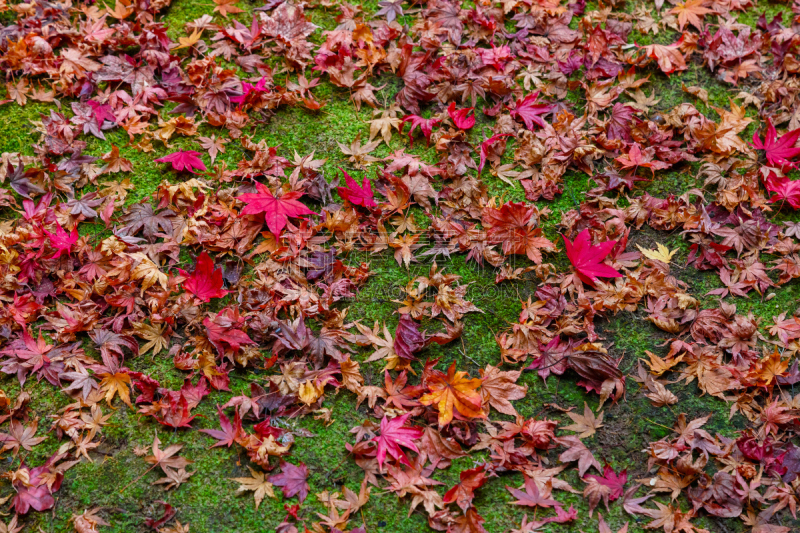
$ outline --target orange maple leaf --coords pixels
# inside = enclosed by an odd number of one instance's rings
[[[440,427],[450,424],[454,416],[454,408],[462,416],[472,418],[483,418],[487,416],[482,408],[482,395],[477,391],[483,380],[479,378],[469,378],[466,372],[455,370],[455,363],[452,363],[447,374],[437,371],[429,378],[428,383],[429,392],[420,398],[420,402],[424,405],[431,405],[436,404],[439,412],[438,422]]]

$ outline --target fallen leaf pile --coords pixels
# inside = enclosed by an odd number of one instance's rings
[[[161,450],[158,431],[197,434],[197,409],[230,389],[232,371],[251,380],[250,390],[216,406],[219,429],[202,430],[216,441],[208,454],[234,448],[249,476],[233,478],[232,491],[252,493],[256,509],[269,497],[287,501],[278,532],[362,532],[371,491],[393,493],[438,532],[487,532],[479,495],[488,484],[507,488],[520,533],[532,533],[552,523],[571,529],[580,512],[566,500],[579,494],[599,532],[613,531],[600,513],[619,505],[640,527],[688,533],[705,531],[696,518],[710,516],[717,531],[790,532],[800,496],[800,398],[792,389],[799,380],[800,318],[780,308],[769,325],[736,307],[733,298],[771,300],[800,274],[800,2],[784,3],[777,18],[740,22],[760,13],[752,0],[697,0],[647,3],[540,0],[379,2],[377,10],[344,2],[271,0],[255,9],[234,0],[215,1],[174,40],[162,19],[170,0],[101,2],[1,3],[0,62],[5,73],[6,107],[48,104],[35,125],[30,154],[3,152],[0,180],[0,383],[43,381],[70,398],[70,404],[40,420],[24,390],[12,398],[0,391],[1,501],[7,494],[13,515],[0,531],[20,531],[28,515],[53,510],[64,480],[79,461],[93,461],[115,410],[128,409],[157,432],[149,449],[136,450],[167,492],[193,482],[192,462],[176,443]],[[286,107],[324,114],[323,84],[346,92],[355,110],[374,108],[362,135],[338,143],[349,165],[337,176],[323,175],[324,160],[269,145],[255,134]],[[495,334],[496,363],[475,368],[466,349],[457,360],[430,357],[431,345],[458,346],[470,314],[484,312],[469,298],[469,285],[446,267],[454,255],[491,270],[498,284],[524,279],[532,288],[517,321]],[[312,416],[332,421],[331,398],[345,394],[364,421],[337,445],[364,474],[337,492],[311,494],[309,467],[294,458],[296,419]],[[672,409],[674,429],[642,451],[636,479],[583,443],[609,426],[604,410],[640,390],[654,406]],[[430,267],[404,287],[394,315],[368,321],[347,312],[350,300],[379,275],[363,257],[393,256],[401,269],[432,258]],[[565,377],[596,397],[598,407],[574,405],[524,417],[517,410],[537,388],[519,383],[522,374]],[[608,343],[603,322],[624,311],[661,329],[647,360],[635,361]],[[709,416],[688,420],[673,389],[680,381],[729,405],[730,415],[743,418],[735,439],[708,431]],[[659,108],[653,80],[680,76],[693,63],[731,89],[729,101],[710,100],[708,92],[686,78],[681,104]],[[137,168],[123,153],[158,151],[164,179],[145,202],[128,197]],[[671,172],[690,173],[697,169],[698,186],[657,197],[642,189]],[[139,363],[147,358],[174,366],[186,379],[180,388],[165,386]],[[110,519],[95,507],[71,518],[76,531],[102,531]],[[695,295],[681,276],[686,269],[713,273],[720,285]],[[90,156],[90,145],[114,129],[127,132],[128,145]],[[436,475],[466,455],[476,458],[454,486],[442,486]],[[162,516],[145,524],[163,532],[189,532],[166,502]],[[573,180],[589,184],[570,209],[553,208]],[[27,453],[47,440],[55,451],[46,461],[30,465]],[[323,31],[313,21],[322,15],[336,17],[336,29]],[[406,147],[380,157],[378,148],[400,138]],[[363,365],[380,364],[379,380],[365,379]],[[321,501],[328,514],[305,511],[309,499]],[[675,235],[688,254],[662,244]],[[382,95],[388,79],[397,84],[387,102]],[[242,153],[233,167],[218,156]],[[492,193],[496,183],[517,200]],[[201,124],[215,129],[212,136],[199,135]],[[634,30],[652,44],[636,44]]]

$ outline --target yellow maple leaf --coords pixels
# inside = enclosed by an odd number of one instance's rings
[[[203,29],[199,28],[195,29],[191,35],[187,37],[179,37],[179,46],[172,49],[174,50],[184,48],[188,48],[195,45],[198,42],[203,31]]]
[[[657,250],[653,250],[645,249],[638,245],[636,246],[644,256],[650,259],[660,261],[664,263],[670,263],[673,256],[677,253],[677,249],[671,251],[665,246],[656,242]]]
[[[113,374],[108,373],[99,375],[103,377],[100,386],[100,390],[105,393],[105,399],[109,406],[115,395],[119,395],[120,399],[127,405],[132,408],[129,392],[129,388],[131,381],[131,377],[126,373],[120,372]]]

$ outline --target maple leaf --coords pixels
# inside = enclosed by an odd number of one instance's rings
[[[223,283],[223,273],[221,268],[214,268],[214,262],[204,250],[198,257],[195,269],[191,274],[181,269],[178,269],[179,273],[186,278],[183,287],[198,298],[206,303],[210,302],[212,298],[222,298],[230,292],[222,289]]]
[[[193,32],[189,37],[179,37],[179,45],[171,49],[176,50],[184,48],[188,48],[194,46],[199,41],[202,34],[203,30],[202,28],[196,28]]]
[[[527,386],[522,386],[515,384],[521,375],[521,371],[500,371],[499,368],[487,364],[486,371],[481,370],[482,379],[481,392],[484,403],[489,405],[505,415],[517,416],[517,411],[509,401],[523,399],[528,389]]]
[[[413,146],[413,133],[418,126],[426,139],[427,144],[429,145],[433,127],[441,123],[441,119],[425,119],[417,115],[405,115],[402,120],[399,127],[401,134],[406,122],[410,122],[411,126],[408,134],[410,146]]]
[[[129,254],[130,258],[139,262],[131,272],[131,278],[135,280],[142,280],[141,289],[142,294],[149,288],[157,283],[165,290],[167,289],[168,276],[159,270],[158,266],[146,255],[140,252]]]
[[[541,116],[554,110],[554,106],[547,104],[536,104],[539,94],[538,90],[522,99],[517,101],[514,109],[510,112],[513,119],[520,119],[524,122],[525,126],[528,130],[533,130],[533,125],[535,124],[543,128],[546,124]]]
[[[566,413],[573,422],[571,425],[562,427],[561,429],[572,431],[579,433],[578,438],[585,438],[593,435],[598,428],[603,427],[602,420],[605,413],[602,412],[596,417],[585,401],[584,406],[584,414],[580,415],[570,412]]]
[[[308,493],[309,487],[307,482],[308,472],[306,465],[302,463],[298,466],[281,460],[280,464],[281,472],[273,475],[269,477],[269,481],[275,486],[281,487],[283,495],[288,498],[297,495],[300,503],[304,501]]]
[[[770,172],[768,176],[764,180],[764,184],[767,190],[776,194],[769,198],[769,202],[788,202],[791,207],[795,209],[800,209],[800,180],[793,180],[786,176],[778,177],[776,173]]]
[[[485,471],[486,465],[482,464],[471,469],[460,471],[460,482],[446,492],[443,498],[443,503],[455,503],[464,511],[471,507],[474,496],[474,491],[484,485],[487,480]]]
[[[238,329],[244,325],[244,319],[239,316],[238,308],[227,307],[222,310],[212,319],[207,317],[203,321],[209,340],[217,349],[220,355],[224,355],[227,348],[237,353],[243,345],[252,345],[256,344],[242,329]]]
[[[582,478],[586,471],[593,466],[599,471],[601,469],[600,465],[594,457],[590,450],[584,445],[576,435],[570,435],[554,439],[560,444],[568,449],[559,455],[559,460],[565,462],[578,461],[578,468],[579,474]]]
[[[49,259],[57,259],[63,254],[69,256],[72,250],[72,246],[78,241],[79,237],[77,226],[73,228],[71,232],[67,233],[61,226],[60,224],[57,224],[55,234],[51,233],[46,230],[42,230],[48,237],[51,246],[56,249],[56,253]]]
[[[423,334],[419,330],[419,324],[408,315],[402,315],[398,322],[398,325],[395,331],[394,350],[398,357],[407,360],[411,360],[415,359],[413,354],[422,349],[425,345],[425,339]]]
[[[285,227],[289,218],[302,218],[303,215],[316,214],[298,200],[304,194],[299,191],[288,192],[279,198],[274,196],[269,188],[260,183],[255,182],[258,193],[249,193],[236,197],[247,205],[241,211],[241,215],[264,213],[266,223],[270,231],[277,237]]]
[[[618,241],[607,241],[595,246],[591,244],[589,230],[585,228],[572,242],[562,235],[565,245],[567,255],[574,268],[579,279],[592,286],[597,282],[599,277],[615,278],[622,277],[621,273],[602,262]]]
[[[130,407],[132,407],[130,400],[130,390],[131,380],[130,376],[125,369],[118,367],[118,364],[109,365],[111,366],[98,368],[98,377],[102,378],[100,384],[100,391],[105,393],[105,400],[109,406],[114,397],[118,395],[123,402]],[[111,363],[115,362],[112,359]]]
[[[603,518],[601,514],[598,514],[598,533],[614,533],[608,525]],[[628,527],[629,523],[627,521],[616,533],[628,533]]]
[[[525,491],[506,486],[506,489],[514,496],[518,498],[517,501],[511,502],[514,505],[548,508],[553,506],[560,507],[561,505],[559,502],[550,498],[552,486],[551,482],[546,483],[544,489],[540,491],[539,487],[533,479],[525,475],[525,479],[524,483]]]
[[[670,263],[673,256],[677,253],[678,249],[671,251],[661,243],[656,243],[657,247],[657,250],[653,250],[645,249],[638,245],[636,246],[644,256],[650,259],[662,262],[666,264]]]
[[[714,11],[703,7],[708,0],[688,0],[678,4],[668,12],[678,16],[679,29],[683,30],[687,23],[692,25],[702,32],[703,28],[701,17]]]
[[[654,160],[651,151],[642,151],[639,143],[633,143],[629,149],[628,153],[616,158],[615,161],[619,162],[623,168],[633,168],[634,175],[639,167],[649,168],[654,175],[654,170],[668,168],[671,164],[660,161]]]
[[[3,447],[0,451],[0,453],[11,450],[13,455],[17,455],[20,448],[31,452],[33,447],[46,440],[46,437],[35,437],[38,427],[38,419],[34,419],[30,425],[26,426],[16,420],[12,419],[10,423],[9,433],[0,433],[0,443],[3,443]]]
[[[245,11],[235,5],[239,0],[214,0],[215,6],[213,12],[217,12],[225,18],[227,18],[228,14],[237,14]]]
[[[380,425],[380,436],[375,437],[371,440],[377,443],[377,462],[382,469],[387,454],[400,461],[400,463],[411,466],[406,456],[402,450],[401,446],[408,448],[415,452],[419,452],[414,440],[419,439],[424,432],[419,428],[404,426],[411,414],[409,413],[392,419],[389,419],[384,415]]]
[[[152,444],[152,455],[145,457],[145,461],[152,465],[152,468],[160,468],[165,472],[170,469],[180,470],[194,462],[176,454],[183,448],[182,444],[169,445],[166,449],[161,450],[160,447],[161,442],[156,435]]]
[[[212,134],[210,137],[198,137],[197,140],[201,147],[208,152],[212,164],[214,163],[218,153],[226,153],[225,144],[231,141],[224,137],[218,137]]]
[[[456,106],[455,102],[451,102],[447,110],[450,117],[453,121],[456,127],[462,130],[470,130],[475,124],[476,119],[473,113],[472,117],[467,115],[475,109],[473,107],[456,110]]]
[[[200,158],[201,153],[194,151],[177,151],[166,156],[155,160],[155,162],[166,163],[171,163],[173,169],[177,171],[181,171],[185,170],[195,174],[196,168],[203,171],[207,170],[204,164]]]
[[[370,181],[365,175],[362,181],[362,185],[359,186],[357,182],[345,171],[340,168],[344,175],[345,181],[345,187],[338,187],[337,190],[340,196],[354,205],[369,207],[378,207],[374,200],[374,196]]]
[[[429,391],[419,399],[423,405],[431,405],[436,404],[439,413],[438,418],[439,427],[443,427],[451,422],[454,416],[455,409],[460,415],[471,418],[485,418],[486,416],[482,409],[482,398],[477,389],[481,384],[482,380],[478,378],[471,379],[467,378],[467,372],[455,370],[455,361],[449,367],[447,375],[437,371],[429,378],[428,387]]]
[[[276,498],[273,489],[273,484],[267,480],[264,473],[256,470],[248,466],[251,477],[232,478],[232,481],[238,482],[241,486],[237,489],[237,493],[253,490],[256,510],[266,495],[272,498]]]
[[[240,442],[245,438],[247,434],[242,427],[241,418],[237,409],[234,413],[234,419],[232,423],[219,406],[217,406],[221,430],[207,429],[201,429],[200,431],[218,440],[212,446],[212,448],[222,446],[230,447],[235,442]]]
[[[376,17],[384,16],[389,24],[399,16],[403,16],[404,12],[403,11],[402,4],[404,0],[384,0],[377,2],[380,9],[375,14]]]
[[[800,128],[790,131],[778,138],[776,130],[770,119],[767,119],[767,130],[764,139],[759,138],[756,131],[753,135],[753,145],[756,149],[764,151],[767,160],[770,165],[781,167],[782,166],[797,166],[797,163],[791,160],[800,155],[800,146],[797,146],[800,135]]]
[[[624,486],[627,481],[627,473],[624,469],[618,474],[614,472],[613,468],[606,464],[603,469],[603,476],[595,475],[586,475],[583,481],[587,481],[587,486],[584,491],[584,496],[588,498],[590,509],[590,514],[602,498],[607,510],[609,501],[614,501],[623,495]]]
[[[687,70],[685,59],[679,49],[680,41],[672,45],[664,45],[656,44],[645,46],[641,49],[645,50],[647,56],[656,60],[662,72],[666,74],[670,74],[676,71]]]
[[[478,174],[479,176],[485,164],[489,151],[494,144],[498,141],[506,137],[511,136],[511,134],[496,134],[482,142],[480,146],[480,162],[478,170]]]

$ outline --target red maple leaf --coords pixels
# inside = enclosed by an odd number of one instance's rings
[[[156,159],[155,162],[164,163],[171,163],[174,170],[179,171],[187,170],[187,171],[195,173],[196,168],[205,172],[206,168],[200,157],[201,153],[194,151],[179,151],[170,154],[162,158]]]
[[[532,130],[534,123],[543,128],[546,124],[541,115],[551,112],[554,106],[546,104],[536,104],[539,95],[539,90],[516,102],[516,107],[510,112],[513,119],[521,119],[524,123],[527,129]]]
[[[593,479],[601,485],[608,487],[610,490],[608,497],[608,501],[614,501],[623,495],[624,487],[627,481],[627,472],[624,468],[618,475],[609,464],[605,464],[603,471],[603,476],[595,475],[587,475],[586,478]]]
[[[662,161],[653,160],[652,150],[642,151],[639,143],[633,143],[630,148],[628,153],[614,159],[621,164],[623,168],[633,168],[635,173],[638,167],[650,168],[654,176],[654,170],[667,168],[671,165]]]
[[[247,345],[256,344],[245,332],[240,329],[244,323],[244,319],[239,317],[238,310],[227,307],[218,313],[213,320],[207,317],[202,321],[206,327],[209,340],[217,349],[221,356],[229,349],[235,352],[239,351],[242,345],[249,344]]]
[[[342,198],[349,201],[354,205],[358,205],[366,207],[378,207],[374,200],[374,196],[369,179],[365,176],[362,181],[362,185],[360,185],[345,171],[340,168],[344,175],[346,187],[338,187],[337,191]]]
[[[298,466],[292,464],[281,460],[280,467],[282,472],[269,477],[269,482],[276,486],[281,487],[284,496],[288,498],[297,495],[301,504],[308,494],[309,486],[307,482],[308,472],[306,465],[302,463]]]
[[[475,116],[466,116],[475,109],[473,107],[456,110],[455,102],[451,102],[448,108],[448,113],[457,128],[464,130],[471,129],[475,124]]]
[[[618,241],[607,241],[595,246],[591,245],[589,232],[586,228],[571,243],[566,237],[562,235],[565,245],[567,255],[574,268],[579,279],[592,286],[597,282],[599,277],[614,278],[623,276],[620,272],[602,262]]]
[[[222,269],[220,268],[215,269],[213,260],[204,250],[198,257],[195,269],[191,274],[181,269],[177,269],[181,275],[187,278],[183,285],[185,289],[203,301],[207,303],[213,298],[221,298],[230,292],[222,289],[223,282]]]
[[[235,442],[241,441],[246,435],[243,429],[240,415],[238,410],[234,410],[234,419],[232,423],[221,408],[217,406],[221,428],[220,430],[210,429],[201,429],[200,432],[205,433],[218,440],[211,447],[225,446],[229,447]]]
[[[559,508],[561,504],[557,501],[550,498],[550,490],[540,491],[534,479],[525,476],[525,491],[506,486],[506,489],[514,496],[519,499],[511,504],[516,505],[520,505],[524,506],[548,508],[554,506]]]
[[[400,461],[400,463],[410,466],[408,459],[401,448],[403,446],[415,452],[419,451],[413,440],[419,439],[423,434],[423,430],[415,427],[405,427],[405,423],[412,414],[409,413],[390,420],[384,415],[380,425],[380,435],[371,439],[377,443],[377,457],[378,463],[381,469],[386,458],[387,454]]]
[[[300,218],[304,215],[311,214],[316,214],[298,200],[303,196],[303,192],[295,191],[289,192],[278,198],[273,195],[269,188],[262,184],[257,182],[256,187],[259,192],[243,194],[237,198],[247,204],[241,211],[241,215],[264,213],[267,226],[274,235],[278,236],[286,225],[289,218]]]
[[[187,399],[182,393],[176,398],[174,395],[169,398],[169,404],[163,416],[164,417],[154,416],[160,424],[177,429],[181,427],[191,427],[190,422],[198,415],[191,415],[190,408]]]
[[[46,230],[43,230],[49,239],[50,245],[58,251],[49,259],[54,259],[58,258],[63,254],[70,255],[72,247],[78,240],[79,236],[77,231],[77,227],[73,228],[71,232],[67,233],[60,225],[57,225],[55,234],[51,233]]]
[[[474,468],[460,472],[460,482],[456,485],[446,492],[443,499],[444,503],[456,503],[465,512],[467,508],[471,507],[474,496],[474,491],[479,488],[486,482],[487,478],[485,472],[485,463]]]
[[[482,142],[480,146],[480,163],[478,171],[479,176],[485,164],[490,147],[496,142],[505,137],[511,136],[511,134],[496,134]]]
[[[786,176],[779,177],[774,172],[770,172],[769,176],[764,179],[764,186],[771,192],[776,193],[768,200],[771,202],[783,201],[787,202],[795,209],[800,209],[800,180],[795,181]]]
[[[419,127],[429,145],[433,127],[439,124],[442,120],[438,119],[424,119],[423,117],[416,115],[407,115],[403,117],[399,130],[402,134],[402,131],[406,122],[410,122],[411,126],[408,134],[410,145],[413,146],[413,134],[416,128]]]
[[[791,131],[778,138],[776,130],[769,118],[767,121],[768,126],[766,134],[763,141],[758,137],[757,133],[753,133],[753,146],[758,149],[765,151],[766,158],[769,164],[775,166],[785,166],[796,167],[799,163],[791,161],[800,154],[800,147],[795,146],[800,138],[800,128]]]

